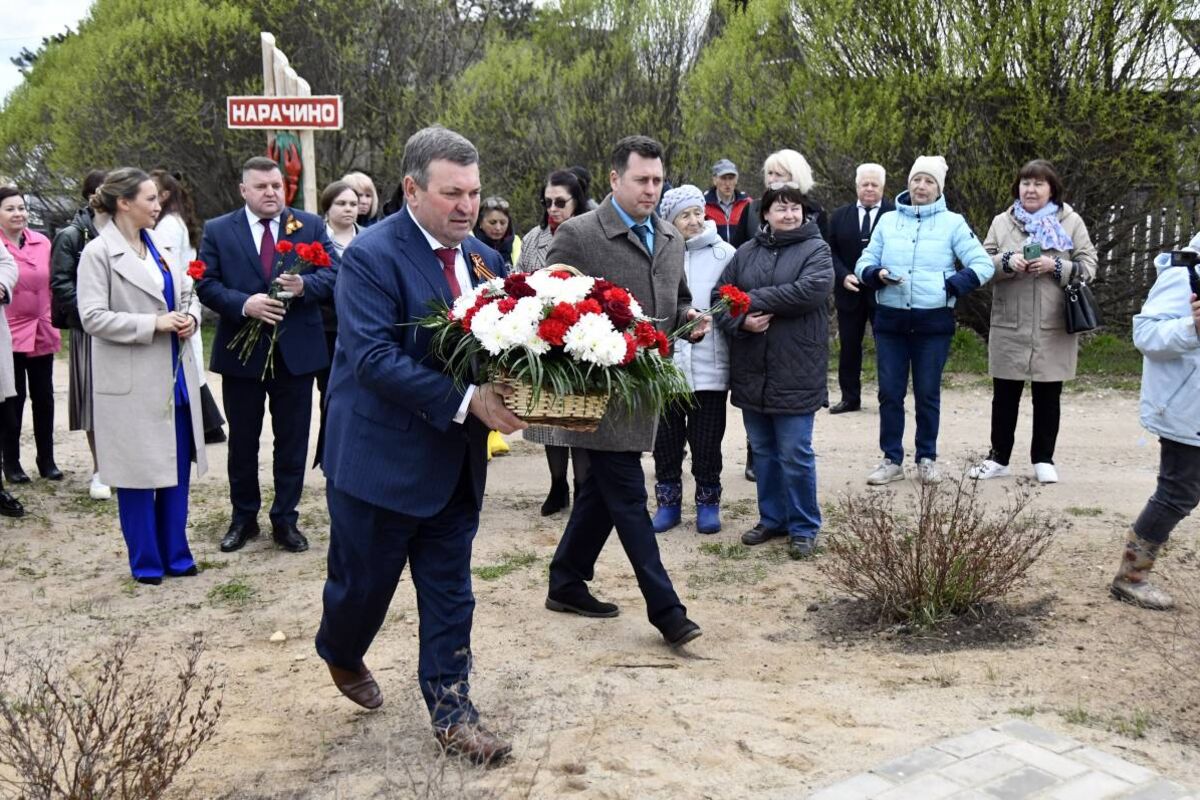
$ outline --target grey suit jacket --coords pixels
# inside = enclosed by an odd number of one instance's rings
[[[686,283],[684,237],[672,226],[654,215],[654,255],[650,255],[613,206],[611,194],[595,210],[567,220],[556,231],[546,261],[547,265],[567,264],[592,277],[603,278],[629,290],[648,316],[657,319],[656,326],[667,333],[686,322],[686,312],[691,306],[691,296]],[[624,414],[611,407],[596,433],[586,433],[536,426],[526,431],[527,439],[547,444],[620,452],[653,450],[658,416],[646,409]]]

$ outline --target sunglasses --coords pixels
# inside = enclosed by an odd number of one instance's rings
[[[572,198],[547,198],[543,197],[541,201],[543,208],[548,209],[553,206],[554,208],[563,209],[567,207],[568,203],[572,202]]]
[[[773,191],[777,191],[785,189],[800,189],[799,183],[789,181],[787,182],[774,182],[767,185],[767,189]]]
[[[482,207],[485,210],[496,210],[509,211],[510,205],[507,200],[489,198],[483,202]]]

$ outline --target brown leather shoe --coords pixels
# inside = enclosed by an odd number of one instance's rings
[[[476,764],[492,766],[508,758],[511,754],[512,748],[510,744],[489,731],[478,723],[460,723],[443,730],[435,730],[435,735],[438,742],[446,752],[464,757]]]
[[[328,663],[327,665],[333,681],[341,693],[355,703],[367,709],[374,709],[380,707],[383,703],[383,697],[378,685],[365,665],[357,672],[340,668]]]

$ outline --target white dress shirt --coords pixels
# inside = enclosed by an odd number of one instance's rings
[[[456,252],[455,261],[455,276],[461,292],[466,292],[473,286],[461,243],[454,248]],[[468,407],[477,387],[476,385],[469,385],[466,390],[463,400],[457,412],[453,418],[454,422],[461,424],[465,422]],[[410,213],[410,217],[426,239],[432,251],[445,248],[446,247],[421,226],[414,215]]]
[[[880,204],[875,205],[872,209],[868,209],[860,202],[856,204],[859,211],[858,219],[860,232],[862,228],[863,216],[865,214],[871,217],[871,222],[872,226],[879,213],[881,208]]]
[[[264,227],[261,223],[261,218],[254,213],[247,205],[245,211],[248,220],[256,251],[261,254],[261,249]],[[278,244],[280,231],[280,214],[271,218],[270,226],[274,243]]]

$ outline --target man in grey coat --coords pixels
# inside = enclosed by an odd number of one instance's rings
[[[647,604],[648,618],[673,648],[699,637],[701,628],[689,619],[663,565],[647,509],[647,495],[640,454],[653,449],[658,417],[648,410],[624,414],[614,408],[605,416],[596,432],[586,433],[554,429],[555,444],[587,450],[590,472],[581,487],[565,531],[550,566],[547,608],[589,617],[616,617],[620,609],[591,595],[585,583],[593,578],[595,562],[614,526],[630,561]],[[567,220],[559,227],[547,257],[547,264],[568,264],[593,277],[602,278],[628,289],[663,331],[672,330],[701,314],[693,308],[684,273],[685,249],[683,236],[654,213],[663,187],[662,145],[646,136],[630,136],[618,142],[612,154],[611,193],[596,210]],[[701,320],[689,338],[698,342],[708,328],[709,319]]]

